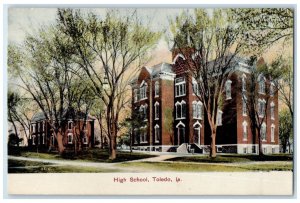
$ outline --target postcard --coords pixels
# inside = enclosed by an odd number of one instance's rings
[[[186,7],[140,8],[72,7],[42,8],[35,5],[31,8],[9,6],[7,13],[8,26],[7,69],[7,177],[8,195],[213,195],[260,195],[293,196],[294,174],[293,168],[294,152],[293,120],[294,116],[294,82],[294,7],[271,8]]]

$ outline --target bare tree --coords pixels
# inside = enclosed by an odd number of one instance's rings
[[[109,139],[110,159],[116,159],[116,138],[118,134],[118,124],[120,116],[120,112],[130,100],[126,95],[129,90],[128,82],[131,78],[127,76],[132,70],[138,68],[144,62],[148,52],[155,44],[159,38],[160,34],[153,32],[146,26],[144,26],[138,18],[136,11],[129,12],[124,16],[119,15],[117,10],[109,10],[104,18],[98,18],[95,14],[91,13],[87,15],[82,14],[79,10],[65,9],[58,9],[58,20],[60,29],[71,39],[78,54],[78,64],[86,73],[94,87],[95,95],[104,102],[106,113],[105,120],[106,118],[107,134]]]
[[[210,157],[216,157],[216,152],[217,120],[218,110],[222,108],[223,103],[224,87],[226,81],[232,69],[236,63],[235,57],[242,49],[242,44],[240,41],[240,33],[238,28],[231,24],[226,17],[225,11],[218,9],[213,10],[212,16],[209,15],[206,9],[195,9],[193,15],[186,13],[184,13],[177,17],[175,21],[171,23],[172,33],[172,37],[175,49],[185,57],[186,61],[184,64],[188,68],[188,72],[197,82],[199,91],[197,95],[202,102],[207,114],[208,121],[211,132],[211,144]]]

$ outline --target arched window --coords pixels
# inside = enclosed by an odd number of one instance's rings
[[[146,82],[144,80],[141,84],[140,89],[140,99],[146,99],[147,97],[147,88],[148,86]]]
[[[186,117],[186,102],[183,100],[180,102],[177,101],[175,105],[176,113],[176,119],[185,119]]]
[[[243,111],[243,116],[247,116],[247,99],[244,95],[242,99],[243,103],[243,107],[242,105]]]
[[[73,127],[73,123],[70,119],[70,121],[68,121],[68,128],[70,131]]]
[[[258,111],[259,117],[263,118],[265,114],[265,107],[266,101],[264,99],[260,100],[262,99],[258,99]]]
[[[193,118],[196,119],[202,119],[203,105],[200,101],[196,102],[197,101],[193,101],[192,105],[193,107]]]
[[[83,140],[83,144],[88,144],[88,138],[86,134],[87,133],[84,133]]]
[[[159,97],[159,83],[157,80],[155,83],[155,97]]]
[[[37,144],[34,142],[36,142],[35,138],[36,140],[36,135],[32,135],[32,145],[33,145]]]
[[[159,125],[156,124],[154,128],[155,128],[155,141],[157,144],[160,140],[160,129]]]
[[[265,79],[263,75],[261,73],[258,78],[259,86],[259,93],[264,94],[265,94]]]
[[[199,86],[197,82],[193,82],[193,93],[196,95],[200,95]]]
[[[157,101],[154,105],[155,116],[155,120],[158,120],[159,118],[159,104]]]
[[[217,123],[216,121],[217,125],[217,126],[221,126],[222,124],[222,116],[223,112],[220,110],[218,110],[217,115]]]
[[[271,102],[270,107],[270,112],[272,121],[273,120],[275,119],[275,106],[274,102]]]
[[[181,53],[177,54],[174,58],[172,63],[175,64],[178,59],[181,58],[183,60],[185,60],[185,56],[184,58],[183,54],[179,54]]]
[[[45,133],[42,133],[42,144],[45,144]]]
[[[243,140],[246,141],[248,137],[248,133],[247,128],[248,125],[246,121],[244,121],[242,125],[243,125]]]
[[[72,133],[68,133],[67,136],[68,144],[72,144],[73,142],[73,134]]]
[[[275,142],[275,126],[273,123],[271,126],[271,142]]]
[[[226,100],[231,99],[231,85],[232,81],[231,80],[227,80],[225,84],[226,96]]]
[[[264,121],[261,127],[260,134],[261,132],[261,139],[262,141],[266,141],[266,125]]]

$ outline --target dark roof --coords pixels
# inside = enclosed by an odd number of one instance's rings
[[[173,68],[172,68],[171,64],[165,63],[164,62],[153,66],[150,70],[151,70],[150,74],[153,76],[163,72],[169,73],[173,73],[174,74]]]
[[[83,112],[77,112],[75,116],[75,112],[70,110],[69,111],[65,110],[63,113],[63,119],[69,119],[73,118],[78,119],[84,119],[85,117],[85,113]],[[39,121],[46,120],[45,114],[43,112],[39,112],[35,114],[34,115],[31,120],[31,122],[35,122]],[[92,116],[91,115],[87,115],[87,119],[89,120],[93,120],[96,119]]]

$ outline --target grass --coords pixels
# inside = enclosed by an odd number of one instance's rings
[[[62,166],[52,165],[49,163],[44,163],[32,161],[25,161],[13,160],[9,159],[8,162],[8,173],[103,173],[108,172],[106,173],[114,172],[118,172],[118,170],[114,169],[107,169],[95,167],[89,167],[69,166]]]
[[[109,160],[108,150],[93,148],[95,149],[90,149],[87,151],[82,151],[80,152],[75,156],[73,152],[69,152],[62,155],[60,155],[56,153],[50,152],[52,153],[39,153],[35,152],[21,151],[18,155],[18,156],[35,158],[47,159],[51,159],[66,160],[73,160],[87,162],[103,162],[107,163],[118,162],[128,161],[142,159],[156,156],[147,154],[133,152],[133,153],[128,152],[124,152],[118,151],[117,158],[114,160]]]
[[[241,162],[262,161],[290,161],[294,160],[292,155],[284,154],[276,154],[274,155],[265,155],[261,156],[253,155],[217,155],[217,157],[216,158],[212,158],[208,156],[198,156],[180,157],[172,158],[165,161],[172,161],[189,162],[193,162],[212,163],[236,163]]]
[[[131,163],[124,163],[120,164],[121,166],[131,168],[135,168],[146,172],[153,171],[163,171],[186,172],[233,172],[266,171],[292,171],[293,169],[292,163],[284,164],[280,163],[264,164],[247,164],[239,165],[213,164],[189,164],[176,162],[170,163],[172,162],[133,162]]]

